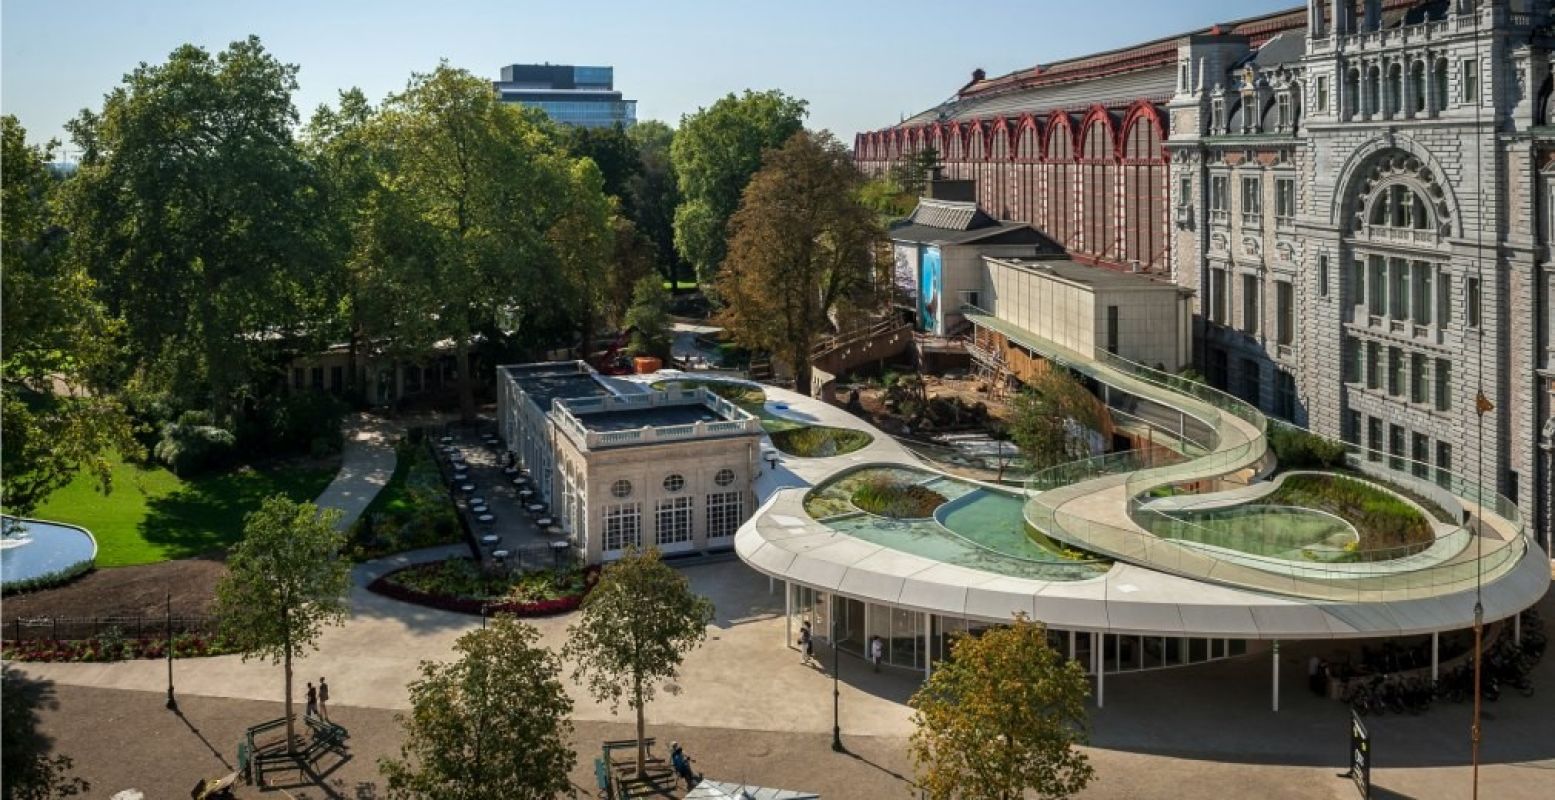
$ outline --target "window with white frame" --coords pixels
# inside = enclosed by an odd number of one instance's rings
[[[707,521],[707,537],[712,538],[733,536],[743,521],[743,492],[736,492],[714,493],[708,494],[706,499]]]
[[[1478,72],[1476,62],[1472,59],[1466,59],[1461,62],[1461,91],[1463,103],[1478,103]]]
[[[604,551],[617,551],[641,546],[641,507],[639,502],[607,505],[604,510],[604,534],[602,543]]]
[[[619,479],[613,482],[610,491],[612,496],[618,499],[623,499],[630,496],[632,492],[632,486],[631,482],[625,479]]]
[[[1282,220],[1288,221],[1295,216],[1295,180],[1291,178],[1277,178],[1276,183],[1276,217]]]
[[[1317,76],[1315,80],[1315,92],[1314,109],[1318,112],[1326,113],[1328,106],[1328,80],[1327,76]]]
[[[722,468],[715,474],[714,481],[717,486],[724,487],[732,485],[737,477],[733,469],[727,468]]]
[[[1211,207],[1212,211],[1224,212],[1228,210],[1227,181],[1226,176],[1211,176]]]
[[[685,487],[685,478],[681,475],[677,473],[665,477],[662,483],[664,491],[668,493],[678,493]]]
[[[1256,216],[1261,214],[1261,178],[1252,176],[1244,176],[1241,181],[1241,209],[1244,216]]]
[[[655,526],[655,542],[659,547],[691,541],[692,535],[693,503],[691,497],[677,497],[658,500],[657,504]]]

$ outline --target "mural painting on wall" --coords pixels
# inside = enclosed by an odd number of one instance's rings
[[[941,303],[941,254],[937,248],[929,248],[922,253],[919,292],[919,326],[922,331],[939,334]]]

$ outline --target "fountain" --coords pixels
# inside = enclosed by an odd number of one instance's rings
[[[97,553],[97,544],[93,536],[83,528],[61,523],[5,516],[0,518],[0,587],[6,588],[52,575],[75,571],[91,565]]]

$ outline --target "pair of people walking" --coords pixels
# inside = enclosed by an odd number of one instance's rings
[[[328,721],[327,705],[330,695],[330,690],[325,678],[320,676],[318,688],[312,682],[307,683],[305,716],[318,717]]]

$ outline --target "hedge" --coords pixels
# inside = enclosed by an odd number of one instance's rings
[[[475,598],[425,593],[388,580],[399,572],[423,565],[413,565],[382,575],[367,586],[368,590],[392,599],[441,610],[472,615],[508,614],[519,617],[541,617],[565,613],[579,608],[587,594],[597,583],[600,566],[594,565],[585,568],[585,588],[582,593],[560,598],[522,603],[516,602],[486,601]]]

